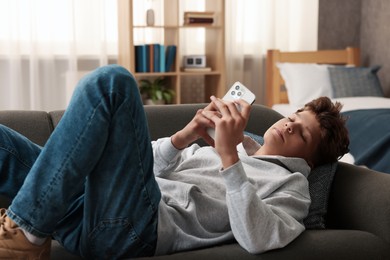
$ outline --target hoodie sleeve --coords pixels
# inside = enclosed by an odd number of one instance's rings
[[[194,144],[184,149],[180,150],[174,147],[169,136],[165,138],[162,138],[152,142],[153,153],[154,159],[154,172],[155,176],[159,177],[163,177],[167,175],[173,171],[177,166],[179,164],[188,157],[194,154],[199,147],[198,145]]]
[[[307,215],[310,203],[310,199],[308,195],[308,186],[306,177],[299,173],[291,173],[288,177],[287,184],[283,182],[282,186],[264,198],[258,196],[256,187],[249,181],[242,166],[241,162],[239,162],[225,170],[221,171],[225,181],[227,189],[227,200],[230,222],[233,233],[236,239],[241,246],[249,252],[255,254],[274,249],[283,247],[296,238],[305,229],[302,223],[303,218]]]

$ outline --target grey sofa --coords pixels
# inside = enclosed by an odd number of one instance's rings
[[[259,255],[250,255],[235,242],[223,245],[165,256],[154,257],[158,259],[355,259],[390,259],[390,175],[343,163],[339,163],[331,189],[327,218],[327,230],[307,230],[285,248],[272,251]],[[7,125],[25,135],[38,144],[43,145],[61,118],[63,111],[56,111],[47,113],[42,111],[0,111],[0,123]],[[152,140],[163,136],[168,136],[184,126],[193,116],[198,108],[204,107],[204,104],[188,105],[148,106],[145,107],[149,123]],[[261,105],[254,105],[252,111],[247,130],[261,135],[271,125],[282,116],[277,113]],[[80,259],[65,251],[59,244],[53,241],[52,248],[52,259]],[[7,207],[9,200],[3,197],[0,201],[1,207]]]

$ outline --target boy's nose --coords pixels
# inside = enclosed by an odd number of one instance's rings
[[[291,123],[285,123],[285,127],[286,127],[288,133],[292,134],[293,132],[293,127]]]

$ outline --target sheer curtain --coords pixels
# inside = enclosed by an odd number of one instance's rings
[[[82,75],[99,66],[116,62],[117,50],[117,0],[0,0],[0,109],[35,109],[50,110],[66,108],[75,84]],[[226,31],[227,79],[228,85],[239,79],[257,94],[257,103],[264,103],[264,69],[266,49],[277,48],[284,50],[308,50],[317,49],[318,0],[226,0]],[[204,1],[198,1],[199,6],[204,5]]]
[[[117,51],[117,15],[116,1],[107,0],[0,0],[0,109],[33,109],[52,110],[65,108],[76,83],[81,76],[96,67],[110,63],[110,58],[114,58]]]
[[[268,49],[279,49],[284,51],[317,50],[318,6],[318,0],[226,0],[226,41],[227,81],[229,85],[238,79],[254,91],[257,97],[256,103],[265,103],[265,56]]]

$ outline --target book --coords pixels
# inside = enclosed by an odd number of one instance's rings
[[[149,57],[148,55],[149,60],[148,58],[149,61],[148,66],[149,64],[148,68],[148,72],[154,72],[154,49],[153,44],[147,44],[147,47],[149,51]]]
[[[194,11],[190,11],[188,12],[184,12],[184,24],[187,25],[201,25],[201,24],[205,25],[209,25],[215,22],[215,13],[213,12],[202,12]]]
[[[176,46],[174,45],[169,45],[167,46],[166,55],[166,65],[165,67],[167,72],[171,71],[173,70],[173,66],[175,62],[176,52]]]
[[[161,72],[160,69],[160,44],[152,44],[153,46],[153,72]]]
[[[165,63],[165,46],[163,45],[159,45],[160,49],[160,60],[159,58],[160,66],[160,72],[166,72]]]
[[[147,45],[143,45],[145,46],[145,50],[146,70],[145,72],[150,72],[150,49]]]
[[[197,24],[202,23],[202,24],[204,23],[211,24],[215,21],[214,20],[213,18],[195,18],[189,17],[191,18],[186,18],[185,20],[185,24]]]
[[[188,72],[207,72],[211,71],[211,67],[200,67],[196,68],[190,67],[192,68],[184,68],[183,71]]]
[[[213,18],[215,14],[214,12],[203,12],[191,11],[189,12],[184,12],[184,18],[196,17],[199,18]]]
[[[136,72],[147,72],[147,68],[146,51],[146,46],[144,45],[136,45],[135,48],[135,68]]]
[[[166,46],[162,44],[156,43],[152,44],[134,45],[135,51],[135,72],[143,72],[141,73],[150,72],[167,72],[173,69],[172,67],[175,63],[176,51],[176,46],[172,45]]]

